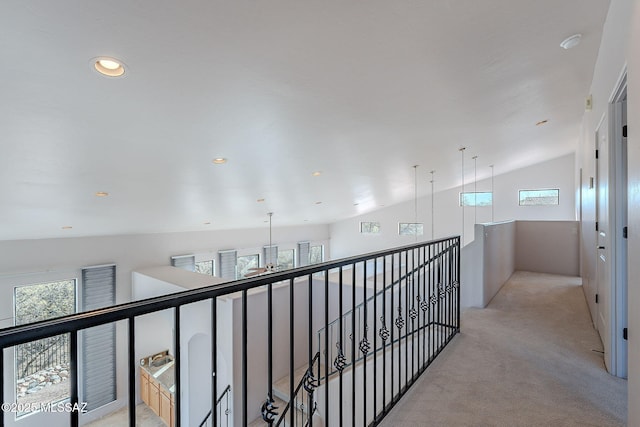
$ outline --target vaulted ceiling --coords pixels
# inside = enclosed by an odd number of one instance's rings
[[[465,146],[467,159],[477,155],[478,178],[489,176],[491,164],[497,174],[574,152],[609,2],[600,0],[505,0],[373,1],[333,0],[134,1],[5,0],[0,3],[0,240],[13,239],[262,227],[268,211],[275,212],[274,225],[328,223],[411,199],[414,193],[414,165],[418,165],[419,194],[427,194],[433,169],[439,190],[456,186],[461,182],[460,147]],[[124,77],[105,77],[93,69],[96,57],[119,58],[125,65]],[[575,33],[583,34],[580,45],[565,51],[558,44]],[[217,157],[227,158],[226,164],[212,164]]]

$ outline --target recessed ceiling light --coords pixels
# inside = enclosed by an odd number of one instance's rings
[[[314,171],[312,174],[312,176],[319,176],[323,173],[320,171]]]
[[[228,161],[227,160],[226,158],[221,158],[221,157],[219,158],[215,158],[211,161],[215,164],[224,164]]]
[[[125,71],[124,64],[120,61],[114,58],[104,57],[96,58],[95,57],[93,66],[100,74],[111,77],[119,77],[124,75]]]
[[[539,121],[536,124],[536,126],[540,126],[546,124],[548,121],[548,119],[543,120]]]
[[[260,203],[265,202],[265,199],[263,198],[261,198],[256,200],[258,201],[256,202]]]
[[[61,228],[64,230],[68,230],[74,228],[71,226],[62,226]]]
[[[107,192],[100,191],[95,193],[95,195],[98,197],[105,197],[109,196],[109,193]]]
[[[317,205],[322,204],[322,201],[316,201],[315,204]]]
[[[202,223],[205,225],[209,225],[212,223],[210,221],[206,221]]]
[[[580,34],[574,34],[561,42],[560,45],[563,49],[569,49],[574,47],[578,45],[580,42],[582,35]]]

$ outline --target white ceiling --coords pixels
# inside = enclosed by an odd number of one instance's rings
[[[477,154],[478,178],[487,177],[493,163],[496,174],[574,152],[609,1],[597,0],[369,0],[261,0],[212,1],[128,0],[2,0],[0,10],[0,240],[14,239],[256,227],[265,225],[266,212],[274,211],[274,225],[328,223],[414,198],[414,165],[418,165],[420,195],[429,193],[430,170],[435,170],[436,188],[443,189],[461,184],[460,147],[465,145],[467,159]],[[106,78],[92,70],[92,58],[112,55],[127,64],[125,78]],[[584,34],[580,45],[568,51],[559,47],[560,41],[576,32]],[[228,157],[226,165],[212,165],[213,157]],[[472,161],[467,161],[467,180],[473,177]],[[110,197],[95,197],[97,191],[110,192]],[[536,127],[534,123],[547,118],[547,125]]]

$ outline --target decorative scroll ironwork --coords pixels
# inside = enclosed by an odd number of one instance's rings
[[[333,363],[335,368],[341,373],[346,366],[347,362],[346,363],[346,358],[342,350],[340,343],[338,342],[336,346],[338,350],[338,354]]]
[[[274,405],[274,400],[268,395],[266,400],[263,404],[261,408],[261,414],[264,421],[271,424],[275,421],[278,415],[277,411],[278,407]]]
[[[421,300],[419,295],[418,297],[417,295],[416,300],[418,301],[420,309],[424,312],[426,312],[429,308],[428,302],[425,300]]]
[[[359,348],[362,353],[366,356],[369,351],[371,346],[367,337],[368,327],[369,326],[365,325],[364,330],[364,338],[360,341]]]
[[[319,385],[319,380],[314,377],[312,367],[308,368],[305,374],[303,381],[303,386],[305,390],[308,393],[312,394]]]
[[[395,323],[395,324],[398,329],[402,329],[404,327],[405,323],[405,322],[402,316],[402,308],[400,305],[398,308],[398,318],[396,318]]]
[[[383,315],[380,319],[382,324],[382,326],[379,331],[379,335],[381,339],[382,339],[384,343],[389,337],[390,336],[390,332],[386,326],[384,317]]]
[[[409,317],[413,320],[415,320],[417,318],[418,314],[417,310],[413,307],[409,310]]]
[[[438,299],[435,293],[431,295],[430,300],[430,302],[433,306],[434,305],[438,302]]]
[[[440,299],[444,299],[446,297],[445,288],[443,283],[439,283],[438,286],[438,291]]]

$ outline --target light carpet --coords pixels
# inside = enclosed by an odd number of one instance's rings
[[[625,426],[627,411],[627,385],[625,380],[611,376],[605,371],[601,341],[593,326],[579,278],[517,271],[485,309],[469,309],[462,314],[461,334],[456,337],[384,420],[381,425],[391,427],[428,426]]]

